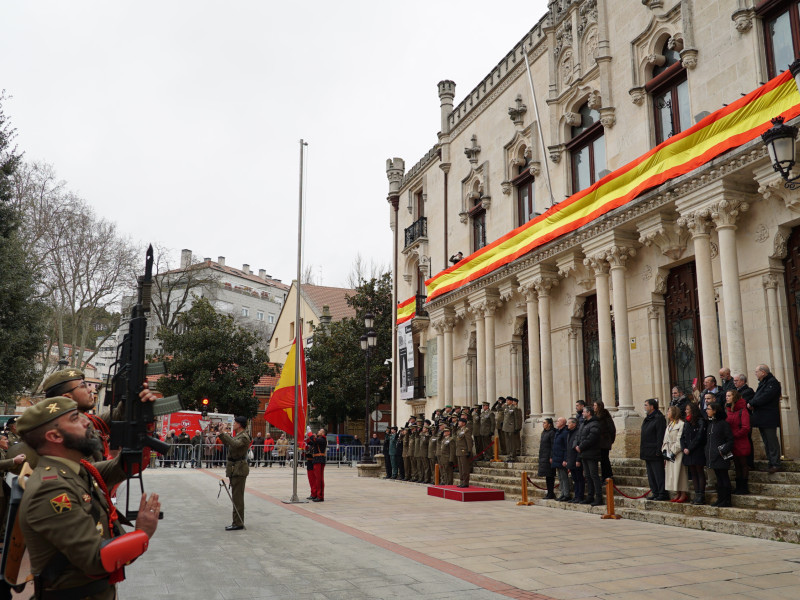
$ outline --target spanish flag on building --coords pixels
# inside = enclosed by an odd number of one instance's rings
[[[286,360],[277,386],[273,392],[264,414],[264,420],[290,435],[295,436],[298,442],[302,442],[305,430],[307,417],[307,386],[306,369],[302,344],[302,339],[300,339],[299,359],[300,363],[300,381],[297,389],[299,393],[298,406],[298,414],[294,415],[295,399],[295,375],[297,355],[295,342],[292,346]]]

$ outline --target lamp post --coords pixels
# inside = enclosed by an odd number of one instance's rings
[[[373,330],[374,316],[371,312],[366,312],[364,319],[364,323],[367,330],[366,334],[361,336],[360,341],[361,348],[365,353],[366,381],[365,388],[365,432],[364,441],[365,447],[361,463],[373,463],[369,444],[370,440],[370,420],[369,409],[370,387],[370,356],[372,349],[376,347],[377,341],[377,333]]]
[[[800,188],[800,183],[794,183],[800,179],[800,175],[792,177],[792,170],[796,163],[795,142],[798,132],[798,127],[784,124],[784,118],[779,116],[771,120],[774,126],[761,135],[763,141],[766,146],[775,171],[779,173],[785,182],[785,187],[792,190]],[[800,60],[796,60],[789,67],[799,92],[800,90]]]

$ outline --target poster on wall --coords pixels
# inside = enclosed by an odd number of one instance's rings
[[[403,401],[414,398],[414,382],[413,378],[414,366],[413,337],[411,323],[405,323],[398,326],[398,348],[400,387],[400,396]]]

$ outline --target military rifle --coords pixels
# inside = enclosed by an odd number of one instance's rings
[[[126,490],[126,518],[131,521],[135,520],[139,510],[130,510],[130,479],[138,479],[142,494],[144,490],[142,472],[149,462],[150,449],[163,455],[170,451],[170,445],[157,438],[155,432],[155,417],[181,410],[182,406],[178,396],[159,399],[155,402],[141,402],[139,396],[147,374],[159,371],[158,365],[146,365],[145,350],[147,319],[151,304],[153,249],[151,244],[146,253],[145,275],[138,277],[137,300],[132,309],[129,329],[117,349],[116,369],[106,401],[110,400],[112,413],[110,448],[120,450],[122,465],[128,479]]]

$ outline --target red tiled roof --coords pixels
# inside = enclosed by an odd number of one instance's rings
[[[355,309],[347,304],[346,297],[355,295],[356,291],[352,289],[303,284],[301,287],[302,294],[312,307],[314,311],[318,316],[322,314],[322,309],[325,305],[329,306],[331,315],[333,321],[339,321],[347,317],[356,317]]]
[[[206,268],[248,280],[261,285],[269,285],[285,291],[289,290],[290,286],[274,279],[268,278],[262,278],[253,273],[246,273],[240,269],[221,265],[213,261],[205,261],[188,266],[189,270],[198,270]],[[163,275],[182,272],[184,269],[181,268],[168,271],[164,273],[159,273],[159,275]]]

